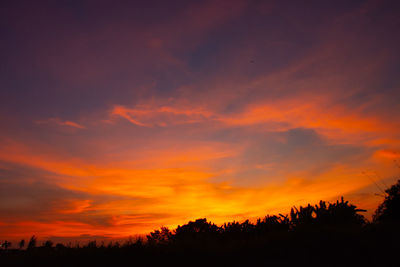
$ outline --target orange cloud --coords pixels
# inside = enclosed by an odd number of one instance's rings
[[[154,107],[145,107],[132,109],[121,106],[116,106],[111,110],[111,115],[116,115],[124,118],[135,125],[148,127],[159,126],[164,126],[180,124],[194,123],[203,121],[212,116],[212,113],[199,109],[200,110],[181,109],[173,107],[168,106]]]
[[[85,129],[86,127],[82,125],[72,121],[67,121],[69,120],[64,121],[58,118],[49,118],[51,119],[43,120],[36,121],[37,124],[56,124],[62,126],[68,126],[80,129]]]
[[[148,127],[159,126],[169,126],[181,124],[202,123],[205,125],[213,123],[219,123],[221,127],[236,127],[234,126],[246,127],[256,125],[266,125],[267,131],[286,131],[293,128],[309,128],[314,129],[319,133],[334,142],[356,143],[359,142],[372,144],[383,135],[389,136],[395,134],[400,126],[398,122],[385,120],[377,116],[367,116],[361,112],[352,110],[342,105],[331,106],[328,111],[325,107],[330,105],[328,98],[313,96],[315,97],[304,96],[296,98],[285,98],[273,102],[249,105],[242,111],[234,113],[228,115],[209,108],[185,109],[180,109],[173,106],[163,106],[161,107],[148,105],[144,108],[127,108],[123,106],[115,106],[109,114],[122,117],[136,125]]]
[[[378,157],[394,160],[396,159],[400,159],[400,153],[395,151],[387,150],[379,150],[375,152],[375,156]]]
[[[305,98],[306,99],[286,99],[272,103],[249,106],[246,110],[241,113],[228,116],[222,116],[217,119],[228,125],[233,125],[244,126],[258,124],[265,124],[271,122],[277,122],[285,124],[279,124],[275,127],[269,128],[272,130],[282,131],[300,127],[316,129],[320,133],[325,134],[329,137],[334,138],[351,136],[351,134],[360,134],[365,135],[369,133],[392,133],[396,131],[397,123],[395,122],[388,123],[381,120],[377,117],[368,117],[362,114],[355,113],[342,106],[331,107],[328,112],[323,106],[328,105],[324,99],[318,99],[313,100]]]

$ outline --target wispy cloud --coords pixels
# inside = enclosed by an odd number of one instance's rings
[[[115,106],[110,113],[113,116],[119,116],[126,119],[133,124],[140,126],[147,127],[159,126],[163,127],[167,126],[183,124],[188,124],[202,122],[212,117],[212,113],[199,109],[182,109],[174,107],[168,106],[163,106],[159,107],[155,106],[141,106],[134,108],[129,108],[122,106]]]
[[[35,123],[40,124],[53,124],[63,126],[67,126],[76,128],[81,129],[85,129],[86,127],[78,123],[71,121],[65,120],[65,121],[58,118],[49,118],[51,119],[41,120],[35,121]]]

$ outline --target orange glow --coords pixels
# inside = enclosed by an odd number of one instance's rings
[[[121,238],[134,234],[144,234],[162,225],[173,227],[199,217],[206,217],[218,224],[232,220],[254,219],[265,215],[288,212],[291,206],[317,202],[321,199],[334,200],[343,195],[359,202],[361,207],[375,207],[380,200],[373,194],[361,197],[354,193],[372,183],[362,172],[365,162],[355,166],[336,165],[317,175],[311,173],[306,170],[300,171],[289,170],[281,172],[284,178],[281,182],[270,180],[259,181],[253,186],[239,185],[229,177],[220,183],[215,179],[222,175],[233,175],[239,171],[238,166],[210,167],[210,163],[225,160],[232,161],[246,149],[245,144],[230,146],[217,143],[204,143],[171,149],[143,151],[140,158],[130,158],[130,154],[124,154],[112,161],[89,161],[82,158],[67,158],[61,155],[55,157],[45,150],[39,154],[33,152],[36,148],[10,141],[2,144],[3,149],[0,155],[2,161],[27,165],[52,172],[58,175],[50,181],[67,190],[88,194],[86,199],[66,199],[61,207],[51,211],[55,218],[65,215],[78,219],[89,213],[96,218],[108,217],[105,225],[58,220],[47,223],[32,222],[19,222],[15,225],[4,224],[0,227],[3,235],[10,238],[33,233],[45,236],[76,236],[88,234],[116,238]],[[314,128],[325,134],[323,129],[334,130],[334,135],[324,135],[329,141],[340,133],[345,137],[355,133],[372,133],[377,143],[390,144],[389,140],[379,142],[382,131],[394,130],[390,126],[384,127],[380,121],[360,118],[356,115],[340,117],[340,111],[331,111],[329,115],[318,112],[318,106],[293,104],[289,104],[286,109],[279,108],[280,103],[273,105],[267,105],[252,107],[243,113],[228,117],[214,112],[180,110],[170,107],[157,108],[156,111],[120,108],[114,108],[113,114],[122,116],[137,126],[146,126],[131,120],[134,116],[147,125],[157,125],[152,120],[161,121],[160,114],[185,115],[185,120],[179,123],[190,123],[187,117],[200,116],[204,122],[220,122],[219,127],[224,128],[233,125],[249,125],[267,123],[271,121],[289,123],[289,126],[275,128],[274,131],[283,131],[295,127],[303,127]],[[377,165],[375,158],[397,159],[399,155],[395,150],[376,150],[369,160],[369,166],[386,175],[387,171]],[[266,172],[277,167],[273,163],[257,164],[255,168]],[[112,198],[103,203],[95,200],[97,196],[109,196]],[[10,228],[15,234],[7,234]],[[150,117],[143,119],[142,114]]]

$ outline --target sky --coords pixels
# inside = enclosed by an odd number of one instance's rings
[[[26,238],[34,234],[40,238],[75,240],[82,238],[117,238],[147,233],[162,226],[173,227],[204,216],[216,224],[236,220],[255,219],[269,214],[288,213],[291,207],[316,203],[320,200],[334,201],[343,196],[358,207],[369,210],[365,215],[369,218],[383,198],[381,192],[400,177],[400,140],[400,36],[399,1],[214,1],[66,1],[5,1],[0,5],[0,240]]]

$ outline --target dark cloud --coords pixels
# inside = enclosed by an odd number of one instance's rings
[[[292,170],[300,170],[306,167],[315,166],[322,169],[340,162],[344,163],[355,160],[360,160],[360,157],[368,158],[369,154],[367,148],[355,145],[337,144],[330,144],[320,135],[314,129],[298,128],[283,132],[271,133],[259,138],[249,149],[243,158],[246,160],[245,164],[253,163],[267,163],[294,164],[289,168]]]
[[[235,166],[239,170],[233,175],[223,175],[215,178],[216,181],[222,181],[227,178],[234,178],[235,184],[243,185],[263,183],[267,180],[280,180],[284,176],[299,172],[307,172],[308,177],[303,177],[306,179],[312,179],[338,165],[357,166],[368,159],[375,149],[353,144],[337,144],[331,143],[313,129],[301,128],[296,128],[281,132],[270,132],[246,133],[246,142],[248,146],[240,156],[235,158],[228,158],[214,164],[219,165]],[[233,138],[243,139],[240,135]]]
[[[90,196],[84,193],[68,190],[55,185],[44,182],[21,182],[17,183],[10,181],[4,181],[4,178],[0,186],[0,212],[2,221],[27,220],[38,220],[42,221],[53,220],[55,215],[57,217],[58,212],[72,207],[70,205],[70,201],[79,200],[90,199]],[[12,176],[8,178],[12,181]]]

